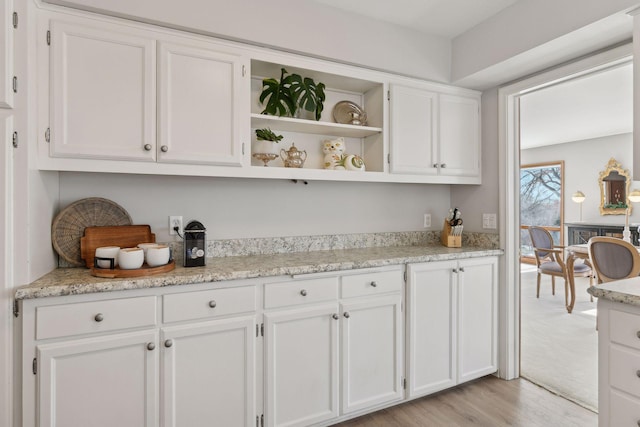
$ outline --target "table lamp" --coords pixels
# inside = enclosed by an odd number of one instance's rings
[[[625,226],[623,232],[623,240],[627,242],[631,243],[631,237],[630,239],[631,234],[629,228],[629,205],[626,210],[625,219]],[[635,189],[631,191],[628,196],[629,203],[635,203],[640,202],[640,190]]]
[[[580,205],[580,222],[582,222],[582,205],[586,197],[584,193],[582,191],[578,190],[572,196],[572,200]],[[639,194],[640,196],[640,191]]]

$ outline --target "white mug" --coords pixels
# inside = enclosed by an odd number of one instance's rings
[[[144,261],[144,251],[140,248],[126,248],[120,249],[118,256],[118,262],[121,269],[138,269],[143,265]]]
[[[142,249],[143,249],[145,256],[146,256],[147,252],[147,249],[150,247],[154,247],[159,245],[156,243],[141,243],[136,246]]]
[[[148,265],[152,267],[164,265],[168,263],[170,258],[170,250],[169,246],[165,245],[155,245],[157,246],[148,247],[145,258]]]
[[[110,268],[110,260],[108,259],[113,259],[114,263],[114,267],[118,265],[118,255],[121,247],[115,246],[96,247],[95,254],[95,258],[110,258],[103,260],[96,260],[96,263],[99,268]]]

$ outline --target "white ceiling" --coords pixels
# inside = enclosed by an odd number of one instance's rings
[[[520,102],[521,149],[523,149],[632,132],[633,118],[633,105],[632,94],[633,83],[632,64],[622,66],[593,74],[553,86],[522,96]]]
[[[371,0],[315,0],[315,1],[341,10],[359,14],[378,20],[391,23],[425,33],[451,39],[462,33],[518,1],[518,0]]]

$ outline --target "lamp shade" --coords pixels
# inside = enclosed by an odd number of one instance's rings
[[[572,200],[577,203],[582,203],[586,198],[585,194],[581,191],[576,191],[572,196]],[[640,192],[639,190],[638,195],[640,197]],[[638,199],[640,202],[640,198]]]
[[[634,189],[629,193],[628,198],[631,202],[635,203],[640,202],[640,190]]]

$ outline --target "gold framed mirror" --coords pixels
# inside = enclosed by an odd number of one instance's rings
[[[632,207],[628,200],[628,196],[630,189],[631,180],[629,171],[622,168],[621,164],[612,157],[608,163],[605,170],[600,172],[598,180],[601,194],[600,211],[600,215],[625,215],[628,206],[631,214]]]

